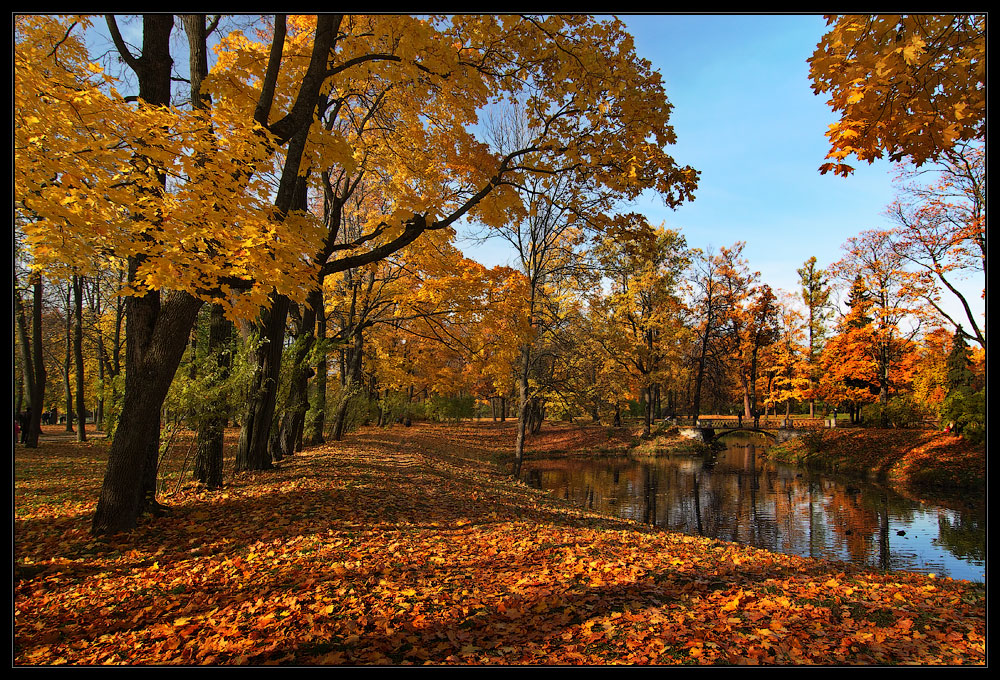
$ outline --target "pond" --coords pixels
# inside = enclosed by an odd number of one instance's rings
[[[985,580],[986,526],[985,497],[964,497],[958,502],[916,500],[901,495],[884,486],[817,473],[766,461],[762,440],[730,437],[726,449],[706,457],[677,454],[638,458],[599,457],[525,461],[524,478],[528,484],[586,508],[680,532],[736,542],[778,552],[849,562],[877,569],[913,571],[981,582]]]

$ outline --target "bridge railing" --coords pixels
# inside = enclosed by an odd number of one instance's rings
[[[769,417],[760,417],[757,427],[764,429],[789,429],[824,428],[829,427],[829,418],[794,417],[787,419],[783,417]],[[753,428],[755,423],[752,418],[740,418],[733,416],[713,416],[698,417],[697,422],[693,419],[678,419],[678,423],[709,428],[722,429]]]

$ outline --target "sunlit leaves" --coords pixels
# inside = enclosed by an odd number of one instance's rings
[[[114,541],[93,541],[86,533],[79,506],[52,504],[47,489],[57,488],[62,470],[43,470],[44,457],[18,458],[15,513],[16,578],[13,604],[14,664],[363,665],[781,664],[985,664],[984,592],[968,583],[904,573],[880,573],[667,532],[579,510],[495,474],[482,460],[496,444],[493,430],[468,426],[365,431],[339,447],[322,447],[297,455],[270,474],[238,479],[212,499],[191,488],[172,498],[173,513]],[[95,457],[76,447],[78,486],[97,486],[101,466]]]
[[[16,128],[16,192],[25,211],[33,217],[24,226],[37,266],[56,276],[62,270],[92,271],[108,258],[142,257],[125,293],[142,294],[147,290],[178,289],[232,306],[229,314],[247,317],[264,302],[271,288],[295,294],[310,275],[304,255],[315,251],[319,233],[312,221],[295,215],[281,230],[271,211],[271,188],[263,177],[271,168],[271,141],[249,117],[235,117],[223,91],[213,93],[216,106],[207,112],[132,104],[105,87],[101,72],[85,59],[79,32],[58,17],[21,17],[15,52],[15,98],[24,118]],[[234,302],[229,293],[232,285],[254,280],[254,287]],[[66,39],[54,47],[41,47],[66,34]]]
[[[937,157],[959,140],[982,139],[985,134],[985,15],[918,14],[914,15],[834,15],[827,20],[831,27],[809,60],[814,91],[831,96],[828,103],[842,117],[826,132],[832,147],[821,170],[846,176],[854,170],[844,162],[851,154],[867,163],[886,155],[892,160],[910,159],[918,166]]]

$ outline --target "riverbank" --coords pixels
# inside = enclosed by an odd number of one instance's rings
[[[817,431],[806,436],[768,447],[765,454],[770,459],[818,470],[845,474],[917,489],[950,492],[985,491],[985,445],[974,446],[958,436],[931,430],[846,428]]]
[[[231,476],[222,491],[210,493],[188,482],[160,497],[171,508],[167,515],[146,520],[130,534],[97,540],[87,534],[108,453],[104,442],[46,442],[37,450],[15,449],[14,665],[462,665],[698,664],[843,665],[856,664],[985,665],[985,589],[979,584],[907,573],[885,573],[669,532],[576,508],[512,479],[491,461],[508,442],[502,428],[418,424],[411,428],[367,429],[284,460],[271,472]],[[568,428],[554,431],[549,447],[573,435]],[[165,465],[179,467],[185,445]]]

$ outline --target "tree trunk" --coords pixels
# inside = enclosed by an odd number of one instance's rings
[[[93,534],[108,534],[133,528],[146,505],[155,505],[155,484],[158,451],[160,410],[185,347],[198,310],[202,302],[185,293],[173,293],[166,297],[157,290],[126,298],[126,367],[125,390],[118,426],[110,448],[107,467],[91,529]],[[140,105],[165,106],[170,105],[170,82],[172,62],[169,49],[170,34],[173,27],[173,14],[149,14],[144,16],[141,57],[135,58],[121,40],[114,17],[109,15],[107,19],[122,58],[137,73]],[[134,282],[142,256],[136,255],[128,259],[128,281]]]
[[[248,397],[249,405],[242,427],[236,461],[236,470],[266,470],[272,467],[269,442],[276,401],[283,342],[289,301],[284,295],[272,294],[270,308],[261,311],[256,325],[255,336],[260,343],[255,351],[256,365]]]
[[[346,417],[349,406],[360,386],[363,349],[363,329],[357,328],[353,331],[353,347],[348,351],[347,364],[348,369],[338,409],[335,417],[334,434],[334,440],[341,441],[346,428]]]
[[[327,402],[327,374],[328,370],[327,355],[324,345],[321,345],[315,368],[314,393],[312,405],[312,411],[314,415],[308,440],[311,445],[316,445],[324,443],[325,414]],[[316,318],[316,337],[321,344],[326,339],[326,316],[322,291],[322,288],[316,290],[310,295],[309,302],[313,307]]]
[[[106,534],[134,527],[143,507],[144,496],[154,495],[159,431],[159,413],[202,302],[183,292],[166,293],[161,307],[161,293],[153,290],[142,297],[129,297],[126,301],[126,382],[119,427],[109,451],[108,465],[92,527],[94,534]],[[279,220],[290,211],[299,183],[304,197],[304,182],[297,181],[303,152],[341,16],[319,15],[310,65],[283,132],[289,142],[275,200]],[[169,44],[174,18],[172,14],[148,14],[143,16],[142,54],[138,59],[130,54],[117,30],[113,15],[107,18],[123,60],[135,71],[138,78],[140,101],[151,106],[170,106],[171,60]],[[138,263],[138,256],[129,260],[129,281],[133,281]],[[270,104],[261,107],[265,125]],[[154,486],[148,486],[151,476]]]
[[[290,388],[285,412],[282,418],[279,441],[283,456],[292,456],[297,447],[304,425],[306,413],[309,407],[308,398],[308,380],[315,373],[306,361],[314,342],[315,308],[311,305],[307,305],[305,311],[299,319],[294,349],[290,358],[291,368]]]
[[[75,368],[76,396],[76,409],[78,426],[77,433],[77,441],[84,442],[86,439],[85,378],[83,360],[83,323],[82,319],[83,297],[83,280],[81,276],[73,275],[72,282],[75,300],[74,315],[73,347]]]
[[[643,435],[648,437],[651,433],[653,401],[652,387],[649,384],[642,389],[643,404],[644,408],[643,429]]]
[[[229,415],[221,408],[222,404],[211,404],[212,411],[204,415],[200,423],[197,438],[197,449],[194,473],[196,479],[210,489],[220,489],[223,481],[224,431]],[[207,352],[209,357],[208,367],[216,369],[213,373],[213,387],[228,379],[231,358],[229,347],[233,325],[224,315],[224,308],[218,304],[213,304],[211,310]]]
[[[142,297],[129,297],[126,301],[126,359],[125,390],[118,427],[109,450],[107,467],[92,527],[93,534],[109,534],[133,528],[146,505],[155,504],[155,479],[158,453],[160,410],[187,343],[189,335],[202,302],[186,293],[176,292],[165,295],[161,305],[161,293],[153,291]],[[130,264],[130,275],[134,273],[135,261]]]
[[[530,353],[530,347],[523,347],[522,354],[521,369],[519,379],[519,396],[517,433],[515,445],[515,460],[514,477],[519,476],[523,460],[529,403],[528,394],[529,387]]]
[[[15,302],[17,314],[17,323],[21,346],[25,387],[30,415],[26,422],[22,438],[23,445],[28,448],[37,448],[39,439],[44,397],[44,390],[46,377],[42,349],[42,283],[41,276],[35,272],[30,279],[32,287],[31,336],[29,343],[26,315],[20,295],[15,289]]]
[[[63,367],[63,379],[66,417],[65,432],[73,432],[74,408],[72,388],[70,380],[72,360],[72,301],[71,295],[72,289],[72,284],[68,284],[66,291],[66,314],[64,340],[65,344],[65,349]]]

